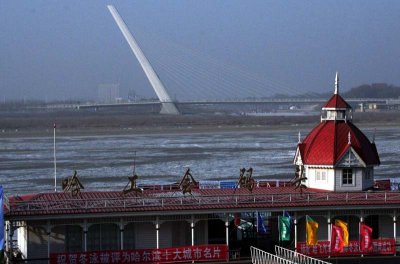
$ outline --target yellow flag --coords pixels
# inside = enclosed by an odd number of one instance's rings
[[[335,225],[341,228],[343,232],[343,238],[344,246],[348,246],[349,242],[349,238],[348,225],[347,223],[341,220],[337,219],[336,221],[335,219]]]
[[[307,245],[317,245],[318,241],[317,236],[317,232],[319,224],[310,217],[308,216],[306,216],[306,233],[307,237],[306,242]]]

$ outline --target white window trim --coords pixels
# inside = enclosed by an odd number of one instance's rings
[[[354,169],[352,168],[343,168],[341,171],[341,178],[340,180],[341,186],[346,187],[351,187],[356,186],[356,173]],[[345,184],[343,183],[344,171],[345,169],[349,169],[352,170],[352,175],[351,173],[352,179],[352,183],[350,184]]]

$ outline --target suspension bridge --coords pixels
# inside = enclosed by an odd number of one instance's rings
[[[75,106],[82,109],[148,105],[160,105],[161,114],[180,114],[179,106],[192,105],[239,104],[289,104],[293,105],[300,104],[316,105],[325,102],[326,96],[322,98],[305,98],[302,94],[305,90],[288,86],[279,81],[273,80],[264,75],[260,76],[244,68],[218,60],[198,50],[187,48],[157,36],[141,37],[145,45],[140,45],[131,33],[126,24],[114,6],[108,5],[107,7],[149,81],[158,99],[133,101],[134,102],[100,104],[94,103]],[[347,99],[351,103],[357,104],[366,103],[385,103],[387,99],[367,98]],[[145,47],[150,50],[148,59],[141,47]],[[173,91],[173,97],[168,90]]]

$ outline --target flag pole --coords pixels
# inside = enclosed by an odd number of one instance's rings
[[[56,157],[56,125],[54,122],[53,131],[53,151],[54,167],[54,191],[57,192],[57,174]]]

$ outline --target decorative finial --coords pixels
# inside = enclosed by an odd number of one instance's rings
[[[299,130],[298,135],[298,143],[301,143],[301,133]]]
[[[351,134],[349,130],[348,135],[348,144],[351,145]]]
[[[335,83],[335,89],[334,94],[339,94],[339,79],[338,72],[336,72]]]

